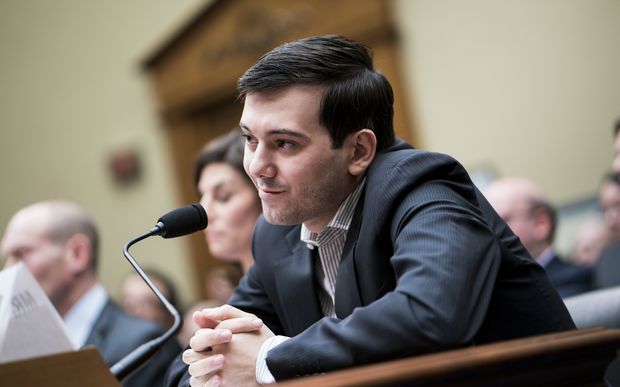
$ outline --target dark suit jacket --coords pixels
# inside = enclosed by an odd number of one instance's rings
[[[553,257],[545,267],[548,277],[562,298],[583,293],[592,290],[592,270],[588,268],[568,263],[563,260],[555,253]]]
[[[596,288],[606,288],[620,285],[620,242],[616,242],[603,250],[594,268],[594,284]]]
[[[87,340],[85,345],[94,345],[110,367],[140,345],[162,334],[164,329],[153,323],[128,315],[109,300],[97,320]],[[124,387],[141,387],[162,386],[166,369],[177,355],[182,351],[175,340],[171,340],[163,347],[143,366],[126,378],[123,382]]]
[[[446,155],[412,149],[408,144],[400,143],[379,154],[367,174],[366,187],[357,207],[347,238],[336,281],[335,304],[337,318],[323,318],[316,294],[317,288],[310,251],[300,240],[300,226],[273,226],[260,218],[254,233],[253,249],[255,264],[242,280],[229,304],[259,316],[275,332],[292,338],[268,352],[267,365],[277,380],[462,346],[575,328],[560,297],[549,281],[542,267],[533,261],[518,240],[474,186],[462,166]],[[181,373],[187,369],[177,362],[170,373]]]

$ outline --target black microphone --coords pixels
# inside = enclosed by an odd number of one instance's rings
[[[179,312],[163,295],[150,279],[141,267],[129,252],[129,248],[134,244],[142,240],[158,234],[164,238],[172,238],[189,234],[206,228],[208,223],[207,215],[203,207],[199,204],[192,204],[172,211],[159,218],[156,225],[146,233],[131,240],[124,246],[124,256],[161,302],[174,317],[174,323],[164,334],[143,344],[125,356],[110,368],[111,373],[120,381],[137,369],[159,350],[168,340],[179,332],[182,323],[182,319]]]
[[[157,234],[165,238],[172,238],[189,234],[206,228],[208,222],[207,215],[203,207],[199,204],[194,204],[176,209],[162,216],[157,222],[156,226],[151,231],[158,229]]]

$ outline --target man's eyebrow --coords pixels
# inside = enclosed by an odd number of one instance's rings
[[[288,129],[283,128],[281,129],[277,129],[269,130],[267,133],[268,136],[279,135],[287,135],[303,139],[308,138],[306,134],[295,131]]]
[[[274,129],[267,131],[267,136],[282,135],[287,135],[295,137],[302,139],[307,139],[308,137],[306,134],[302,133],[292,130],[284,128],[280,128],[282,129]],[[245,125],[241,123],[240,122],[239,127],[245,132],[253,133],[252,132],[246,125]]]

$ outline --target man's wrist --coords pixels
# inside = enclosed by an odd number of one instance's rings
[[[256,381],[260,384],[270,384],[275,383],[275,379],[269,370],[266,363],[266,358],[269,351],[289,339],[289,337],[283,336],[275,336],[266,340],[262,345],[259,351],[256,362]]]

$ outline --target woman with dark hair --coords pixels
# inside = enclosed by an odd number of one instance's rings
[[[253,258],[251,248],[252,233],[257,219],[261,212],[261,204],[256,189],[244,170],[243,165],[243,156],[245,141],[240,130],[236,128],[229,132],[212,140],[203,148],[196,161],[194,172],[194,180],[198,191],[201,196],[200,202],[208,213],[209,225],[204,232],[209,250],[215,258],[228,262],[240,264],[244,274],[253,263]]]

